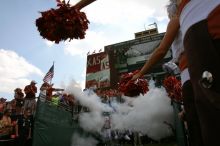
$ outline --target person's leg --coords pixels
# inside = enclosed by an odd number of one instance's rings
[[[191,80],[189,80],[185,82],[182,87],[182,92],[183,96],[184,106],[186,116],[187,128],[188,126],[189,142],[190,146],[203,146],[201,134],[201,129],[197,113],[195,103],[193,90],[192,85],[190,81]]]
[[[220,88],[220,60],[219,49],[218,45],[214,45],[218,43],[210,38],[207,26],[207,22],[208,21],[204,20],[190,27],[186,34],[184,38],[184,46],[188,59],[189,71],[195,95],[195,101],[199,119],[201,127],[203,142],[205,146],[220,146],[220,137],[219,133],[220,129]],[[201,78],[204,71],[209,71],[212,75],[214,80],[212,84],[211,88],[207,88],[203,87],[200,83]]]

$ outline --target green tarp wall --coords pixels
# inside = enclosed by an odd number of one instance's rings
[[[72,143],[72,137],[74,133],[78,133],[81,137],[87,137],[91,136],[98,140],[100,140],[98,136],[84,131],[79,126],[76,121],[72,120],[72,116],[71,112],[67,111],[62,108],[42,102],[38,99],[37,107],[35,115],[34,129],[33,140],[33,146],[73,146]],[[179,146],[186,146],[186,141],[183,128],[183,124],[178,117],[179,109],[179,105],[175,103],[173,103],[174,112],[175,118],[175,125],[177,142]]]
[[[180,105],[174,102],[173,102],[174,118],[174,123],[175,121],[174,125],[176,130],[176,139],[178,146],[187,146],[187,142],[185,133],[184,128],[183,121],[179,118],[178,114],[181,110],[180,109]]]
[[[72,120],[72,116],[70,111],[66,111],[63,109],[47,103],[42,102],[38,100],[36,113],[35,114],[34,130],[33,137],[33,146],[71,146],[72,136],[74,132],[80,133],[82,134],[83,133],[76,122]]]

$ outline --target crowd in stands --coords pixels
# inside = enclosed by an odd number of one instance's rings
[[[10,140],[15,142],[17,146],[31,146],[32,142],[33,130],[34,120],[35,110],[36,112],[37,92],[36,81],[32,80],[30,84],[24,87],[23,90],[20,88],[16,88],[14,91],[14,97],[11,101],[7,101],[7,99],[3,98],[4,97],[0,98],[0,145],[2,141]],[[58,89],[53,87],[53,84],[49,85],[51,84],[44,82],[40,88],[40,96],[45,95],[44,97],[46,101],[50,102],[50,104],[55,105],[57,106],[59,102],[63,105],[69,106],[74,104],[75,100],[73,95],[69,95],[64,93],[58,93],[58,91],[62,91],[64,90],[62,89]],[[53,92],[57,91],[56,93]]]
[[[0,104],[2,108],[1,112],[0,127],[0,144],[4,143],[6,146],[7,144],[6,142],[15,144],[19,146],[31,146],[33,133],[33,123],[34,121],[32,111],[30,108],[24,108],[24,103],[20,102],[17,102],[16,99],[11,100],[13,101],[8,102],[3,98],[1,98]]]
[[[13,141],[19,146],[30,146],[32,142],[31,142],[33,134],[33,125],[34,119],[33,117],[35,112],[36,106],[36,94],[37,92],[36,81],[32,80],[29,85],[25,86],[23,90],[23,92],[21,88],[16,88],[14,91],[14,98],[10,101],[2,97],[0,100],[0,143],[3,141],[9,140]]]

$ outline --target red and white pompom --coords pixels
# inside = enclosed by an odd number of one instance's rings
[[[183,102],[182,92],[181,81],[179,80],[174,76],[170,76],[166,78],[165,78],[163,82],[163,86],[164,86],[168,94],[168,95],[171,99],[172,100],[176,102],[181,103]]]
[[[121,76],[121,79],[119,83],[118,84],[119,86],[118,87],[119,91],[123,93],[125,96],[136,97],[140,95],[141,94],[145,94],[149,90],[148,87],[148,83],[146,79],[142,78],[140,78],[136,80],[131,80],[134,74],[135,74],[139,71],[133,71],[135,72],[126,73]]]
[[[88,25],[89,21],[87,18],[85,13],[80,11],[81,8],[79,8],[75,6],[71,6],[68,2],[57,0],[57,9],[51,9],[44,12],[39,12],[41,13],[41,17],[39,17],[36,21],[36,25],[41,36],[46,39],[50,41],[54,41],[55,43],[59,43],[60,41],[64,41],[68,39],[70,40],[75,39],[81,39],[85,38],[85,33],[88,28]],[[95,1],[93,0],[88,0],[91,1]]]

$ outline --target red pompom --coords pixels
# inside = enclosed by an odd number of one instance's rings
[[[121,77],[121,79],[119,83],[118,82],[119,88],[118,86],[119,91],[123,93],[126,96],[135,97],[140,95],[141,94],[145,94],[149,90],[148,87],[148,83],[146,79],[142,78],[140,78],[136,80],[131,80],[134,74],[135,74],[139,71],[133,71],[135,72],[127,73],[123,74]]]
[[[41,13],[42,16],[36,20],[36,26],[37,26],[41,36],[51,41],[55,41],[55,43],[59,43],[60,41],[64,41],[68,39],[81,39],[85,38],[85,32],[88,28],[88,24],[89,22],[84,12],[81,12],[73,6],[70,6],[69,2],[65,4],[65,1],[59,2],[61,1],[57,0],[58,4],[57,3],[58,8],[56,9],[51,9],[47,11]]]
[[[167,92],[169,97],[176,102],[181,103],[183,102],[182,91],[181,83],[180,80],[179,81],[176,77],[172,76],[168,76],[170,77],[165,78],[163,82],[163,84]]]

